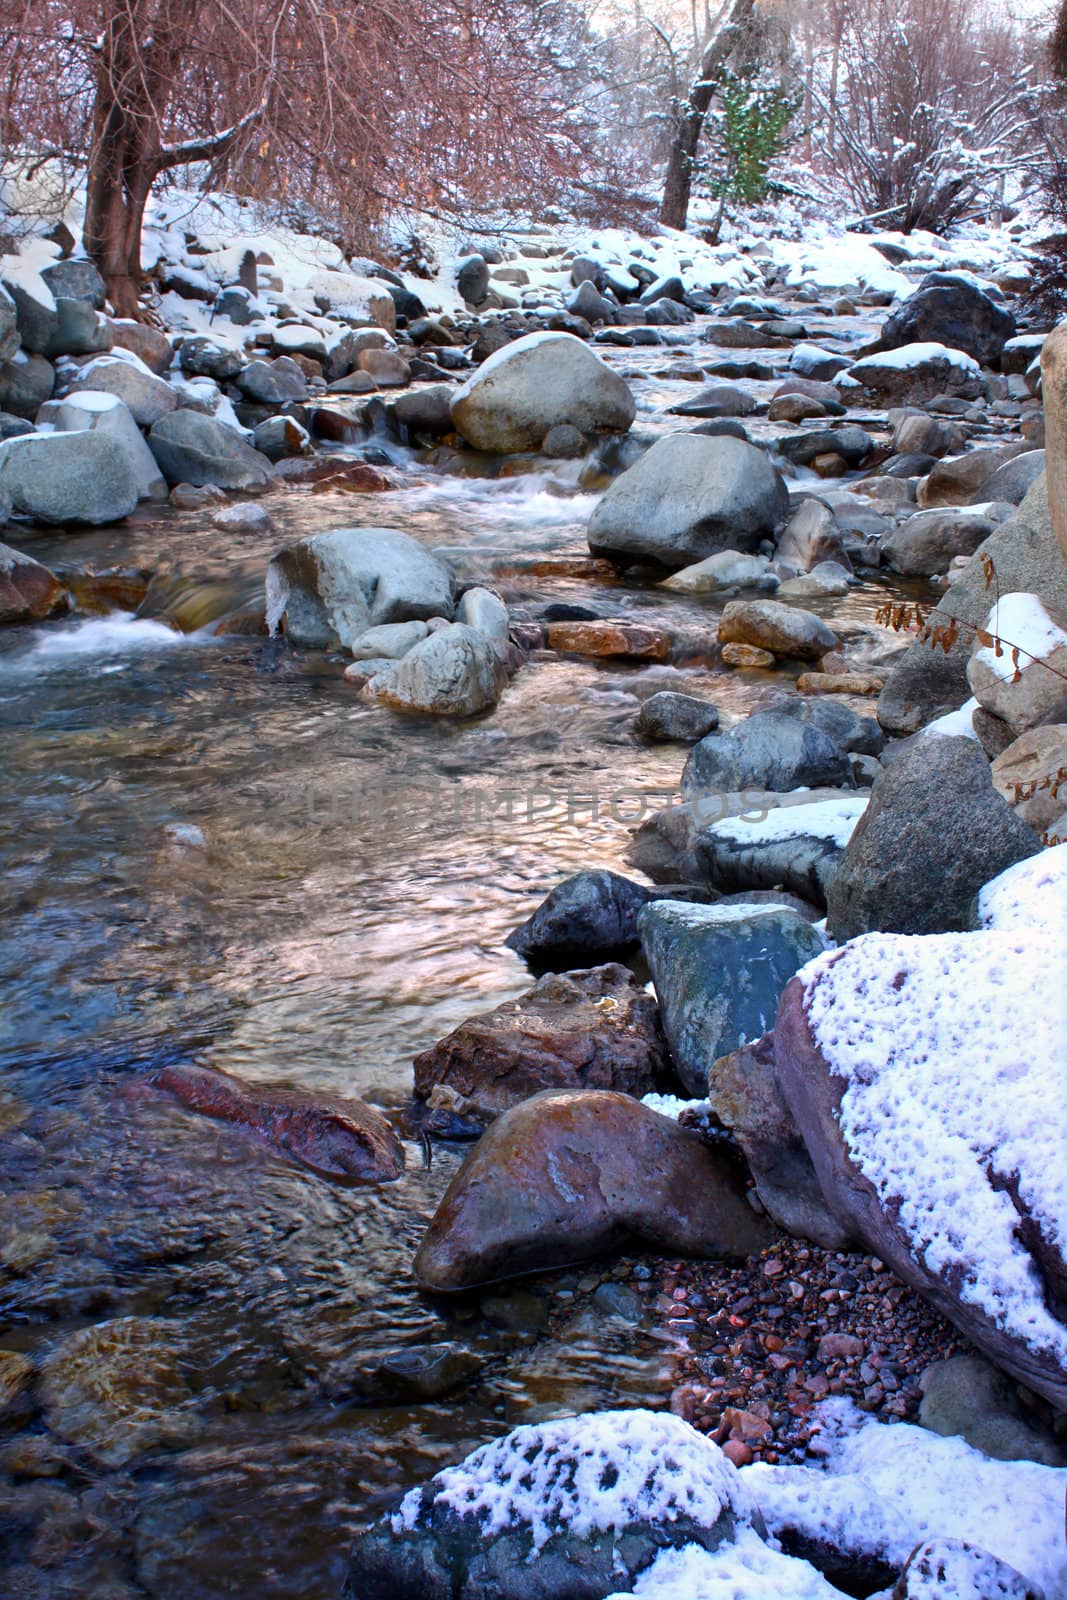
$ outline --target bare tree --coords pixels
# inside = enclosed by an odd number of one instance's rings
[[[86,171],[85,246],[103,273],[116,312],[136,316],[141,283],[140,242],[146,203],[160,176],[179,167],[197,167],[209,182],[231,181],[256,198],[300,197],[335,215],[354,240],[388,206],[542,196],[583,159],[588,132],[573,69],[556,45],[564,7],[548,0],[324,0],[7,0],[0,22],[0,126],[7,144],[83,157]]]

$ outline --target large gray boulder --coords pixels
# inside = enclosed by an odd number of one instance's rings
[[[497,452],[527,451],[539,448],[546,434],[556,425],[569,424],[585,435],[629,430],[635,414],[635,402],[627,384],[579,339],[570,334],[545,332],[527,335],[506,345],[482,364],[478,371],[458,389],[452,400],[452,419],[457,430],[475,448]]]
[[[603,1600],[614,1593],[628,1592],[661,1552],[695,1545],[712,1552],[759,1519],[743,1482],[714,1442],[668,1413],[611,1411],[599,1416],[568,1418],[522,1427],[479,1448],[459,1464],[414,1490],[354,1542],[344,1600]]]
[[[107,317],[95,309],[90,301],[82,299],[61,298],[56,301],[56,325],[44,352],[49,359],[57,359],[63,356],[79,356],[110,351],[116,343],[113,325]]]
[[[162,500],[167,498],[167,486],[154,457],[129,410],[117,396],[100,391],[84,390],[45,406],[40,420],[48,423],[56,432],[100,431],[110,433],[121,443],[129,458],[141,499]]]
[[[798,715],[784,705],[757,712],[728,732],[710,734],[693,746],[683,772],[681,790],[687,798],[708,791],[731,793],[747,790],[768,790],[784,793],[799,787],[837,786],[849,781],[850,767],[846,748],[835,735],[813,721],[811,713]]]
[[[395,710],[426,715],[474,716],[495,706],[508,679],[499,653],[492,640],[475,628],[456,622],[436,630],[409,650],[401,659],[372,677],[362,690],[362,699]]]
[[[916,934],[962,930],[975,926],[974,904],[980,887],[1009,866],[1040,851],[1039,836],[1014,814],[994,788],[989,763],[978,743],[968,738],[929,735],[914,743],[877,776],[867,807],[844,852],[828,891],[828,928],[838,943],[873,930]]]
[[[104,524],[120,520],[134,510],[138,500],[138,479],[128,451],[119,439],[107,431],[86,431],[27,435],[0,443],[0,494],[7,494],[16,510],[40,523],[63,525]]]
[[[125,351],[120,355],[103,355],[84,366],[68,382],[68,392],[76,393],[85,389],[113,394],[124,402],[138,425],[149,428],[175,410],[177,399],[175,390],[153,372],[131,352]]]
[[[787,516],[788,498],[783,480],[763,450],[735,438],[677,434],[660,440],[636,463],[611,484],[590,519],[587,537],[592,552],[618,562],[651,561],[677,570],[725,550],[752,551]]]
[[[913,643],[893,665],[878,703],[878,718],[885,730],[895,734],[910,734],[932,720],[957,709],[971,695],[965,671],[974,641],[974,627],[984,627],[996,592],[1038,593],[1046,605],[1067,612],[1067,563],[1052,525],[1045,479],[1037,480],[1015,515],[1008,518],[979,547],[967,568],[953,583],[931,615],[930,622],[943,630],[954,619],[965,625],[946,651],[937,643]],[[982,558],[992,561],[996,590],[987,581]]]
[[[848,377],[861,385],[871,403],[889,406],[921,405],[941,393],[967,399],[977,399],[984,391],[984,384],[978,363],[966,353],[937,342],[908,343],[894,350],[863,357],[848,369]]]
[[[824,940],[812,924],[790,907],[761,904],[700,905],[673,901],[654,901],[641,912],[639,923],[642,945],[659,1002],[663,1025],[678,1074],[691,1096],[706,1095],[711,1062],[766,1033],[773,1025],[781,993],[798,969],[825,949]]]
[[[233,428],[199,412],[184,408],[164,416],[153,426],[149,435],[149,446],[169,484],[189,483],[195,486],[212,485],[227,489],[239,490],[265,487],[271,480],[271,462],[251,445]]]
[[[965,278],[953,274],[934,272],[923,279],[917,290],[893,310],[883,325],[878,345],[883,352],[924,342],[936,342],[966,353],[987,367],[999,361],[1005,342],[1015,335],[1015,320],[1009,312]]]
[[[960,555],[971,556],[994,531],[1000,520],[992,518],[982,509],[950,507],[919,511],[894,528],[882,542],[881,549],[886,562],[896,571],[906,576],[931,576],[947,572],[953,560]]]
[[[269,362],[259,359],[252,361],[239,372],[236,383],[247,400],[264,405],[279,405],[306,400],[308,396],[307,380],[300,366],[291,357],[281,356]]]
[[[55,298],[37,274],[0,275],[0,283],[16,307],[19,339],[25,351],[38,354],[45,353],[58,323]]]
[[[42,268],[40,275],[57,301],[61,299],[81,300],[89,302],[98,312],[104,308],[106,297],[106,283],[91,261],[67,259]]]
[[[430,1292],[455,1292],[529,1273],[555,1269],[642,1244],[663,1253],[707,1258],[748,1256],[771,1242],[772,1230],[750,1209],[734,1166],[696,1134],[627,1095],[595,1090],[547,1090],[516,1106],[494,1121],[446,1190],[415,1257],[416,1283]]]
[[[381,624],[453,615],[453,578],[450,569],[409,535],[397,529],[361,526],[335,530],[298,541],[282,550],[271,562],[267,575],[267,615],[272,631],[283,631],[293,644],[316,648],[339,644],[349,648],[370,628]]]

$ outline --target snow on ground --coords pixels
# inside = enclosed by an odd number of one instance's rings
[[[639,1578],[630,1593],[642,1600],[841,1600],[841,1591],[831,1586],[807,1561],[790,1557],[771,1547],[751,1528],[743,1528],[736,1539],[709,1553],[696,1544],[661,1554]],[[625,1600],[620,1592],[608,1600]]]
[[[713,837],[741,844],[757,844],[797,838],[811,838],[825,840],[844,849],[868,803],[867,795],[845,795],[840,798],[775,807],[760,820],[749,820],[743,816],[727,818],[711,826],[707,831]]]
[[[639,1521],[672,1522],[683,1516],[711,1529],[725,1510],[732,1510],[740,1522],[751,1521],[752,1504],[736,1472],[717,1446],[673,1415],[633,1409],[519,1427],[505,1437],[482,1446],[458,1465],[435,1475],[433,1503],[451,1508],[458,1515],[477,1516],[487,1537],[519,1524],[529,1528],[536,1551],[562,1526],[579,1538],[597,1532],[618,1531]],[[396,1534],[416,1526],[423,1493],[418,1488],[406,1495],[391,1520]]]
[[[1067,1077],[1063,1069],[1063,1042],[1067,1035],[1067,948],[1061,938],[1031,930],[916,936],[870,933],[801,969],[810,1027],[834,1075],[847,1081],[838,1118],[850,1155],[906,1234],[911,1249],[930,1271],[953,1278],[961,1300],[975,1305],[1009,1335],[1067,1365],[1067,1329],[1047,1311],[1042,1279],[1016,1235],[1018,1215],[1009,1192],[992,1188],[989,1173],[1016,1178],[1020,1198],[1047,1236],[1067,1242]]]

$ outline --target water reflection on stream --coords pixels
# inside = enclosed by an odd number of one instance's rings
[[[489,718],[460,726],[368,711],[332,665],[260,637],[185,633],[119,609],[0,636],[0,735],[4,782],[0,938],[0,1350],[27,1354],[38,1368],[32,1408],[0,1429],[0,1598],[334,1600],[350,1535],[395,1491],[513,1422],[579,1407],[666,1400],[677,1339],[655,1312],[655,1276],[627,1262],[456,1303],[434,1304],[415,1293],[408,1268],[419,1234],[462,1153],[440,1148],[429,1171],[413,1145],[402,1182],[370,1191],[340,1190],[292,1168],[231,1129],[195,1117],[138,1086],[149,1067],[194,1058],[250,1079],[291,1082],[401,1107],[409,1094],[411,1058],[467,1015],[520,993],[530,976],[501,940],[556,880],[581,866],[621,866],[635,817],[676,789],[684,752],[631,740],[636,688],[701,685],[729,715],[743,713],[767,685],[756,675],[532,658]],[[171,573],[160,593],[203,603],[204,621],[259,593],[268,556],[288,536],[364,521],[401,526],[500,587],[515,612],[560,599],[607,602],[620,614],[709,629],[719,608],[589,574],[583,531],[594,497],[577,491],[573,464],[506,480],[442,478],[398,458],[399,489],[373,498],[292,489],[269,497],[273,527],[256,535],[220,533],[202,513],[145,510],[124,527],[21,538],[26,551],[56,565]],[[382,1370],[390,1351],[445,1342],[466,1350],[457,1392],[416,1404]],[[868,628],[882,592],[870,586],[825,609],[848,629]],[[686,384],[640,383],[640,427]]]

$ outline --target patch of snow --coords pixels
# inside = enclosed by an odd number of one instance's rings
[[[828,1400],[816,1408],[821,1430],[811,1448],[823,1454],[823,1464],[774,1466],[757,1462],[739,1473],[756,1500],[772,1535],[788,1526],[832,1545],[870,1553],[902,1568],[915,1545],[931,1537],[962,1539],[992,1553],[1040,1586],[1048,1600],[1067,1594],[1067,1553],[1063,1524],[1067,1471],[1023,1461],[994,1461],[956,1437],[944,1437],[905,1423],[884,1424],[863,1416],[848,1400]]]
[[[695,1544],[662,1553],[637,1580],[630,1594],[644,1600],[840,1600],[841,1591],[831,1586],[808,1561],[791,1557],[765,1543],[752,1528],[742,1528],[736,1539],[710,1552]],[[621,1591],[608,1600],[625,1600]]]
[[[925,726],[920,732],[920,737],[933,736],[951,736],[968,737],[978,742],[978,736],[973,725],[973,715],[979,705],[977,699],[972,697],[956,710],[945,714]]]
[[[1036,929],[1062,935],[1067,928],[1067,842],[1050,848],[1012,866],[985,885],[978,897],[979,916],[985,928],[1013,933]]]
[[[46,311],[54,312],[56,308],[55,298],[40,273],[32,258],[20,252],[16,255],[9,254],[0,257],[0,275],[10,284],[14,284],[31,297]],[[40,265],[52,264],[45,259]]]
[[[690,1110],[706,1113],[710,1108],[707,1098],[687,1100],[670,1094],[650,1093],[641,1098],[641,1104],[657,1113],[677,1122],[683,1112]],[[650,984],[646,987],[654,995],[654,986]]]
[[[446,1506],[459,1515],[477,1518],[486,1537],[519,1525],[529,1529],[535,1552],[562,1526],[579,1538],[599,1532],[620,1532],[636,1521],[669,1522],[690,1517],[709,1529],[728,1508],[742,1522],[751,1522],[753,1505],[734,1467],[715,1444],[675,1416],[636,1409],[602,1413],[519,1427],[505,1437],[480,1447],[458,1465],[439,1472],[432,1481],[433,1503]],[[396,1534],[416,1526],[423,1492],[418,1488],[406,1495],[391,1518]]]
[[[1008,680],[1014,676],[1013,647],[1018,647],[1021,667],[1029,661],[1045,659],[1056,648],[1067,645],[1067,634],[1049,615],[1039,598],[1034,594],[1015,592],[1000,597],[986,619],[985,630],[1003,641],[1001,653],[997,654],[995,646],[985,646],[976,652],[976,658],[999,680]]]
[[[978,376],[981,370],[977,360],[965,353],[933,341],[912,343],[893,350],[862,358],[849,369],[853,375],[861,374],[870,368],[891,368],[897,370],[911,370],[937,360],[944,360],[956,368]]]
[[[759,820],[749,820],[742,816],[727,818],[706,830],[715,837],[738,843],[759,842],[797,838],[825,839],[843,849],[848,844],[857,823],[867,807],[868,797],[858,795],[776,807]]]
[[[1007,1334],[1067,1365],[1067,1330],[1046,1308],[1044,1286],[1032,1259],[1017,1238],[1018,1214],[1008,1191],[992,1187],[989,1174],[1015,1179],[1021,1201],[1050,1238],[1067,1241],[1067,1076],[1063,1069],[1063,1042],[1067,1034],[1067,947],[1053,934],[992,931],[924,936],[870,933],[800,969],[812,1034],[835,1076],[846,1081],[838,1120],[852,1160],[893,1213],[913,1252],[934,1273],[951,1275],[961,1300],[976,1306]]]

